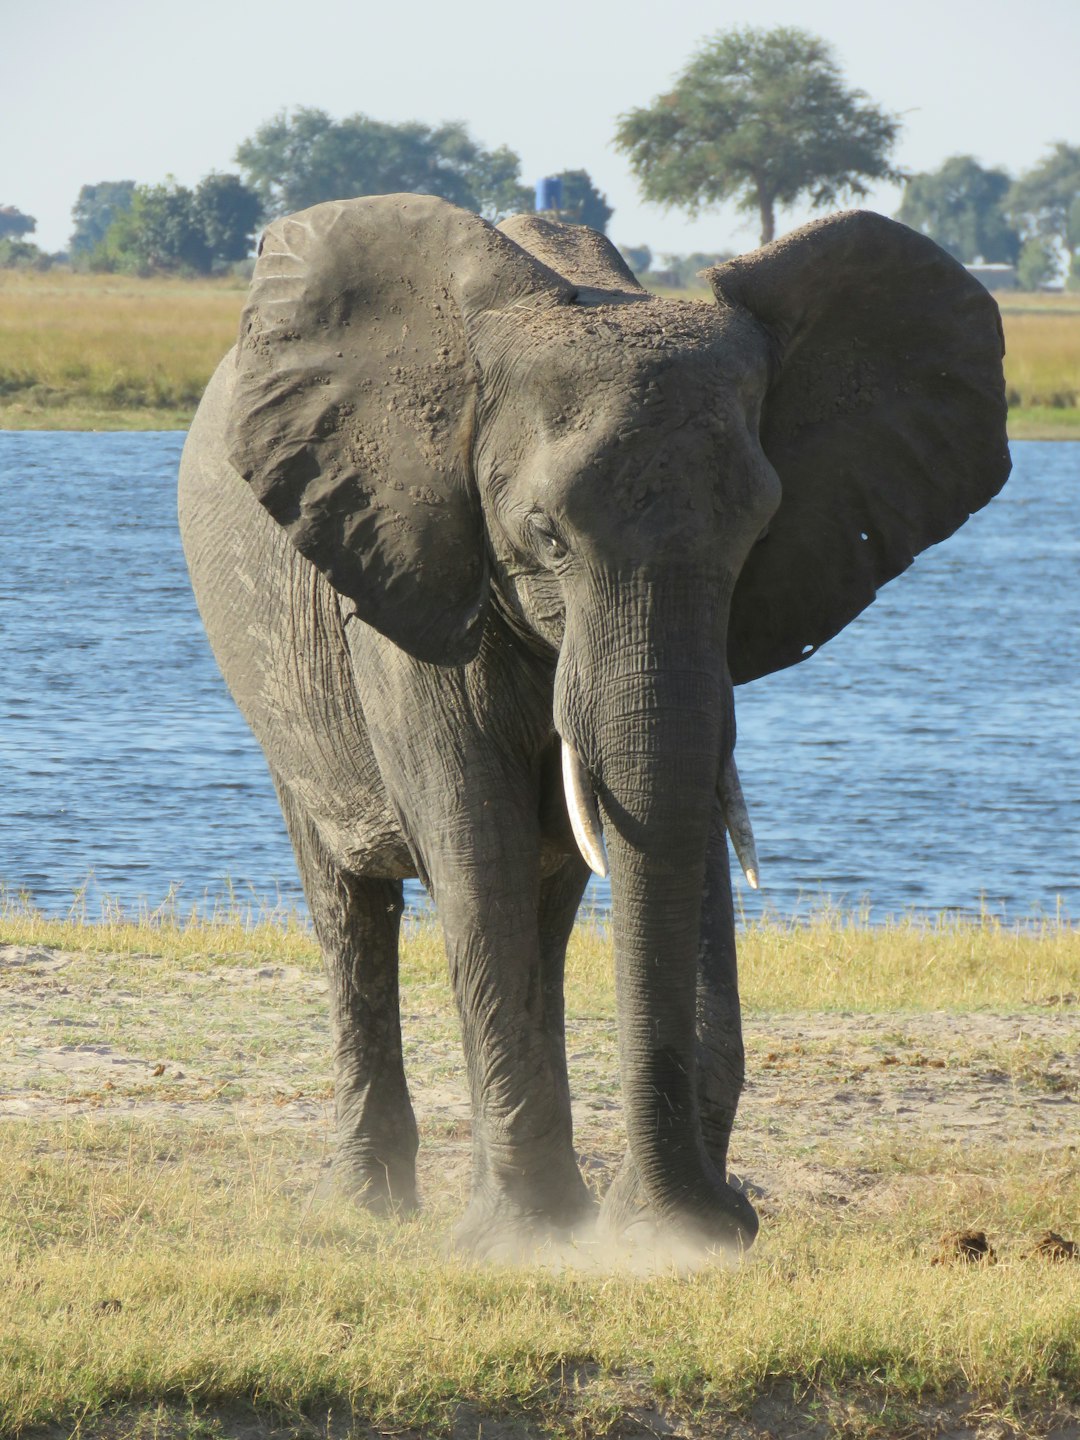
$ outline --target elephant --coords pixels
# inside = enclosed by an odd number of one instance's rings
[[[179,516],[191,582],[221,672],[268,760],[328,974],[337,1133],[334,1174],[362,1206],[399,1214],[415,1208],[418,1132],[403,1063],[397,962],[403,879],[417,876],[435,901],[460,1020],[472,1115],[472,1192],[454,1235],[464,1250],[482,1256],[603,1228],[617,1241],[653,1227],[708,1252],[750,1246],[759,1224],[745,1188],[728,1176],[727,1150],[744,1077],[728,835],[752,885],[759,865],[735,763],[734,687],[804,660],[850,622],[920,551],[950,534],[999,490],[1009,473],[1000,317],[991,295],[931,239],[870,211],[833,214],[706,272],[713,301],[662,299],[645,291],[605,236],[535,215],[495,225],[435,197],[408,194],[331,201],[271,223],[263,237],[237,342],[209,382],[182,453]],[[575,1158],[564,1032],[564,955],[590,870],[610,873],[619,1060],[628,1149],[602,1201],[587,1189]]]

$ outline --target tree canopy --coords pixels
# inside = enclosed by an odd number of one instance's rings
[[[195,189],[192,199],[194,218],[201,229],[211,260],[227,263],[244,259],[253,248],[255,232],[260,222],[262,207],[259,196],[241,181],[239,175],[212,173],[203,179]]]
[[[101,242],[91,251],[91,262],[95,267],[144,273],[157,270],[207,273],[216,264],[226,265],[244,258],[251,250],[261,208],[259,198],[235,175],[210,174],[193,191],[171,180],[155,186],[133,185],[129,204],[115,215]]]
[[[1017,279],[1021,290],[1036,291],[1052,283],[1059,272],[1059,256],[1052,240],[1036,234],[1028,237],[1020,249],[1017,266]]]
[[[118,215],[130,208],[136,186],[134,180],[118,180],[82,185],[71,213],[75,228],[70,238],[69,249],[73,257],[88,256],[102,244],[111,225]]]
[[[562,183],[562,201],[559,211],[560,218],[570,223],[588,226],[602,233],[606,233],[607,224],[614,212],[604,196],[595,186],[586,170],[563,170],[555,177]]]
[[[1057,141],[1045,158],[1015,181],[1006,200],[1006,208],[1014,223],[1027,236],[1037,236],[1069,246],[1070,213],[1080,197],[1080,147]]]
[[[9,205],[0,205],[0,239],[17,239],[35,230],[37,222],[35,217],[23,213],[16,207]]]
[[[1012,185],[1011,177],[1002,169],[984,169],[971,155],[949,157],[936,171],[912,175],[906,186],[897,219],[927,235],[963,263],[1016,263],[1020,249],[1020,234],[1010,224],[1004,210],[1004,201]]]
[[[407,192],[437,195],[494,220],[519,209],[532,209],[531,193],[520,185],[520,158],[506,147],[485,151],[458,121],[431,127],[415,122],[394,125],[357,114],[336,122],[322,110],[304,107],[277,115],[237,148],[235,157],[253,190],[258,194],[267,217],[288,213],[324,201],[362,195]]]
[[[865,181],[904,179],[888,160],[900,130],[899,120],[871,103],[863,91],[847,88],[830,47],[822,40],[798,28],[780,27],[769,30],[747,28],[721,33],[706,41],[667,93],[620,118],[614,145],[628,156],[647,200],[685,209],[694,217],[704,208],[733,198],[742,210],[759,213],[763,243],[775,236],[776,210],[806,196],[815,208],[867,194]]]

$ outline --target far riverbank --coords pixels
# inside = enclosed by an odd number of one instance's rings
[[[218,361],[234,340],[247,286],[235,277],[191,280],[78,274],[58,269],[45,272],[0,271],[0,329],[6,338],[0,361],[0,430],[87,431],[174,431],[187,429],[204,388]],[[1006,335],[1006,380],[1010,406],[1009,436],[1015,440],[1080,440],[1080,294],[999,295]],[[706,298],[703,291],[662,292],[670,298]]]

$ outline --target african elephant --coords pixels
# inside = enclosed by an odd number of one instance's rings
[[[708,1246],[749,1245],[758,1227],[752,1205],[727,1179],[726,1153],[744,1072],[726,830],[753,879],[757,860],[734,765],[734,686],[799,661],[837,633],[923,548],[946,537],[997,492],[1008,474],[1000,321],[994,301],[956,262],[922,235],[870,212],[836,214],[708,272],[716,305],[650,296],[600,234],[528,216],[495,227],[436,198],[399,194],[322,204],[269,226],[235,347],[213,376],[189,435],[181,465],[180,520],[193,586],[221,671],[268,758],[330,979],[340,1177],[371,1208],[414,1206],[417,1131],[402,1061],[397,954],[403,878],[418,875],[435,899],[461,1019],[473,1117],[473,1194],[457,1234],[469,1249],[574,1231],[593,1209],[574,1156],[561,994],[565,949],[590,866],[611,871],[620,1064],[629,1150],[599,1214],[617,1234],[640,1222],[665,1226]]]

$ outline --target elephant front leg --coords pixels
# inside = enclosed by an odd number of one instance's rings
[[[708,1160],[719,1176],[727,1180],[728,1148],[744,1080],[745,1065],[738,983],[733,906],[727,838],[720,807],[715,808],[709,841],[702,909],[697,996],[697,1099],[702,1143]],[[617,1234],[633,1235],[636,1227],[650,1235],[655,1224],[635,1165],[628,1151],[604,1200],[602,1211],[603,1228]],[[757,1228],[757,1217],[746,1197],[739,1194],[737,1203],[745,1210],[746,1225],[752,1234]]]
[[[444,930],[461,1025],[472,1104],[473,1168],[471,1200],[455,1234],[458,1245],[478,1255],[500,1255],[530,1248],[546,1240],[566,1238],[592,1214],[593,1206],[574,1157],[569,1091],[566,1079],[561,1002],[553,996],[553,960],[539,936],[536,865],[527,879],[514,863],[514,845],[509,839],[498,863],[443,866],[431,879]],[[507,876],[518,876],[519,884],[505,884]]]

